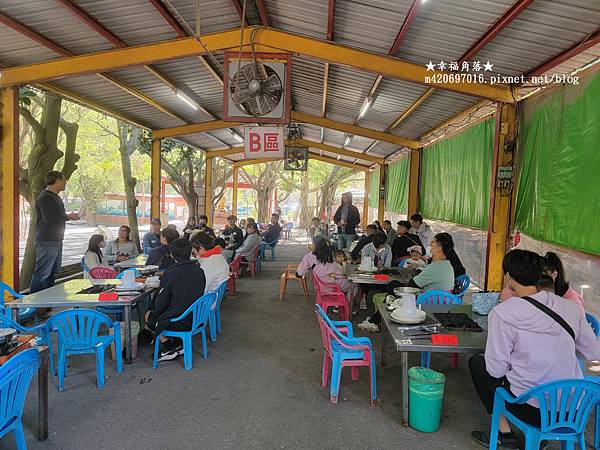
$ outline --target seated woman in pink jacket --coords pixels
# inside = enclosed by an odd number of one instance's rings
[[[334,283],[338,285],[349,301],[353,301],[357,291],[353,284],[342,275],[339,265],[335,263],[332,252],[325,238],[321,236],[314,236],[309,247],[311,252],[306,254],[299,265],[296,274],[299,277],[304,276],[309,270],[324,283]]]
[[[542,269],[544,274],[552,278],[554,282],[554,290],[555,294],[568,300],[572,301],[578,305],[583,312],[584,308],[583,300],[579,293],[569,285],[569,282],[567,281],[563,265],[557,254],[553,252],[547,252],[544,257],[540,257],[542,261]],[[514,296],[514,291],[508,287],[505,287],[500,294],[500,300],[503,301],[513,296]]]
[[[583,378],[576,354],[588,360],[600,359],[600,338],[596,337],[586,320],[583,312],[576,304],[538,287],[542,274],[542,259],[535,253],[523,250],[513,250],[506,254],[502,264],[508,287],[514,292],[513,296],[493,308],[488,317],[488,335],[484,355],[474,355],[468,362],[474,386],[488,414],[492,414],[495,391],[500,386],[516,397],[536,386],[561,379]],[[523,404],[510,404],[507,409],[524,422],[540,427],[540,411],[535,399]],[[515,449],[519,448],[517,440],[505,418],[501,417],[499,431],[499,444],[502,448]],[[489,433],[485,431],[472,431],[472,439],[487,447],[489,442]],[[551,314],[543,310],[544,306],[551,310]],[[561,323],[556,318],[560,318],[565,322]]]

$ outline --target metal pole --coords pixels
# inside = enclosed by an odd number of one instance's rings
[[[232,214],[237,216],[238,202],[238,186],[239,174],[239,170],[238,166],[233,168],[232,199]]]
[[[213,222],[213,204],[212,206],[213,198],[212,186],[213,170],[213,158],[207,156],[205,166],[205,213],[208,218],[208,226],[212,226]]]

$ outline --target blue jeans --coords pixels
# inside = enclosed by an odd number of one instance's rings
[[[347,250],[349,249],[351,244],[354,240],[356,238],[356,234],[338,234],[337,239],[337,246],[338,250]]]
[[[60,270],[62,262],[62,241],[35,241],[36,253],[36,259],[35,268],[30,285],[30,293],[34,293],[53,286],[57,275]]]

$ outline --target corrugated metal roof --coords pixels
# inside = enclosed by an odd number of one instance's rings
[[[223,111],[223,100],[222,87],[212,74],[211,75],[198,58],[187,58],[156,65],[155,66],[180,88],[194,93],[193,99],[217,117],[222,117]]]
[[[476,97],[467,96],[447,91],[436,91],[418,108],[394,129],[391,133],[415,139],[447,120],[451,117],[466,109],[478,101]]]
[[[326,39],[327,27],[328,8],[327,1],[321,0],[265,0],[271,21],[271,26],[283,30],[310,36],[322,39]]]
[[[0,23],[0,62],[10,65],[22,65],[31,64],[40,61],[44,61],[58,58],[57,54],[51,51],[5,26]]]
[[[399,50],[397,57],[406,60],[419,64],[426,64],[429,60],[436,61],[457,61],[469,48],[514,2],[513,0],[434,0],[423,3]]]
[[[200,110],[195,110],[178,97],[166,84],[158,81],[156,77],[144,68],[131,68],[124,70],[112,72],[110,74],[116,76],[119,80],[135,87],[142,92],[158,102],[163,106],[181,117],[189,123],[202,122],[213,119]]]
[[[490,60],[497,72],[520,75],[574,44],[596,29],[600,21],[600,2],[596,0],[536,0],[480,52],[475,59]],[[513,4],[514,0],[434,0],[423,3],[400,48],[399,58],[422,64],[429,61],[455,61]],[[343,44],[387,54],[412,4],[412,0],[337,0],[333,40]],[[55,2],[36,0],[3,0],[0,9],[75,53],[84,53],[112,48],[111,44]],[[76,0],[77,4],[127,44],[134,45],[171,39],[177,36],[165,20],[147,0]],[[96,76],[91,75],[57,81],[59,85],[107,106],[151,128],[162,128],[180,125],[178,120],[152,107]],[[354,123],[376,75],[332,64],[330,68],[326,117],[346,123]],[[156,65],[162,72],[197,102],[219,118],[223,113],[221,86],[196,57]],[[272,27],[324,39],[327,32],[327,2],[320,0],[265,0]],[[395,79],[382,79],[371,107],[358,124],[383,131],[425,91],[425,87]],[[477,101],[474,97],[446,91],[437,91],[392,132],[416,139]],[[324,63],[294,54],[292,72],[292,97],[295,110],[321,116]],[[171,89],[143,68],[116,71],[115,75],[191,123],[210,120],[208,116],[192,109],[176,97]],[[57,58],[55,53],[0,24],[0,61],[13,66]],[[241,21],[231,0],[200,0],[201,33],[210,33],[238,27]],[[182,138],[204,148],[213,149],[238,144],[228,131],[214,131],[211,137],[204,134],[187,136]],[[600,57],[600,44],[562,64],[550,72],[565,73]],[[195,29],[195,0],[169,0],[172,5],[191,29]],[[327,129],[324,141],[335,146],[343,146],[345,134]],[[377,143],[369,153],[385,156],[398,150],[393,144]],[[349,146],[362,152],[374,141],[355,136]],[[306,137],[320,141],[320,127],[302,126]],[[253,1],[246,12],[250,23],[255,23],[260,19]],[[222,54],[215,54],[218,63],[222,64]]]
[[[40,3],[36,0],[3,0],[0,4],[0,8],[15,19],[23,23],[37,32],[58,43],[65,48],[75,53],[88,53],[111,49],[113,46],[83,23],[71,13],[53,1]]]
[[[215,150],[227,148],[228,146],[221,143],[215,137],[220,138],[215,131],[210,133],[198,133],[185,135],[180,137],[181,140],[193,146],[195,146],[204,150]]]
[[[334,30],[334,41],[354,47],[385,54],[389,52],[414,0],[397,0],[392,2],[381,0],[370,0],[369,2],[349,0],[336,0],[335,7]]]
[[[569,74],[577,69],[581,68],[594,61],[600,58],[600,44],[596,44],[598,45],[592,47],[567,61],[557,66],[551,70],[547,72],[549,75],[554,74]]]
[[[292,75],[291,79],[292,87],[292,101],[294,110],[308,114],[320,116],[322,111],[323,82],[324,76],[324,63],[306,58],[294,56],[292,63]]]
[[[84,75],[86,76],[73,77],[59,80],[54,83],[66,89],[78,93],[87,98],[104,105],[111,109],[121,113],[146,126],[152,129],[159,128],[180,126],[181,122],[174,118],[152,107],[132,96],[126,94],[119,88],[95,75]]]
[[[339,65],[331,64],[329,69],[328,98],[326,117],[334,120],[351,123],[358,117],[362,104],[368,93],[376,77],[374,74],[353,70]]]
[[[240,18],[235,9],[231,0],[200,0],[200,7],[201,14],[200,25],[200,30],[201,34],[212,33],[234,28],[239,27],[241,23]],[[196,26],[196,0],[170,0],[170,2],[178,13],[180,14],[191,29],[195,34]]]
[[[478,59],[489,60],[495,64],[494,71],[507,74],[518,75],[535,67],[555,55],[568,48],[599,28],[600,22],[600,2],[587,0],[571,0],[567,3],[554,0],[536,0],[500,33],[478,54]]]
[[[177,36],[165,20],[147,0],[78,0],[77,4],[87,12],[95,17],[98,21],[130,46],[173,39]]]
[[[371,106],[359,123],[362,126],[383,131],[390,125],[415,101],[427,90],[427,87],[395,79],[384,78],[381,82],[376,92],[376,96]]]

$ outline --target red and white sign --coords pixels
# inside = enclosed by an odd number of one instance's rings
[[[261,126],[257,127],[244,127],[244,139],[245,155],[246,159],[269,158],[284,158],[284,136],[283,127],[272,127]]]

